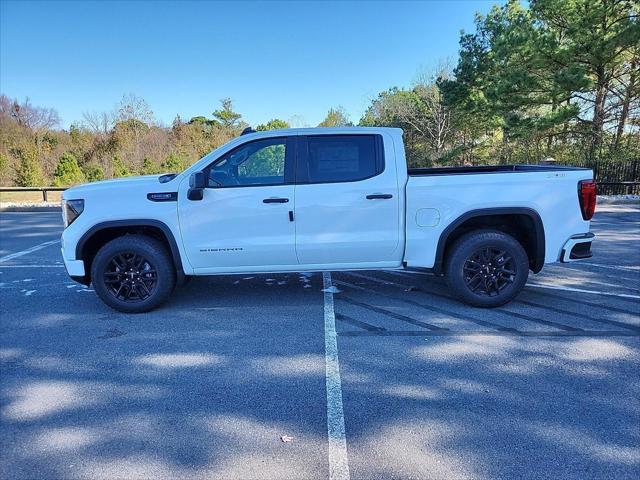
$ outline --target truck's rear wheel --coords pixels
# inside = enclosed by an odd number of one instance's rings
[[[493,230],[482,230],[468,233],[459,238],[449,250],[446,262],[445,271],[446,280],[453,293],[464,302],[474,306],[487,307],[497,307],[510,301],[521,291],[527,281],[529,270],[529,264],[527,255],[521,244],[511,236],[502,232]]]
[[[96,293],[107,305],[119,311],[127,313],[137,313],[146,312],[155,308],[167,299],[175,286],[175,271],[170,257],[163,245],[155,239],[141,235],[128,235],[114,239],[104,245],[98,252],[94,259],[92,266],[92,280]]]

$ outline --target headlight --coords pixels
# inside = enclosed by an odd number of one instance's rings
[[[71,200],[62,200],[62,211],[64,227],[68,227],[84,210],[84,199],[73,199]]]

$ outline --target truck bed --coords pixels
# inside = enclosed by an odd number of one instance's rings
[[[521,173],[559,171],[590,170],[585,168],[568,166],[544,165],[484,165],[480,166],[446,167],[420,168],[409,168],[408,171],[409,176],[423,176],[446,175],[467,175],[472,174]]]
[[[544,225],[545,243],[545,264],[558,261],[563,246],[572,235],[589,232],[589,222],[583,219],[578,199],[578,181],[594,178],[591,169],[550,165],[497,165],[495,166],[448,167],[409,169],[406,187],[406,240],[405,261],[407,265],[431,268],[435,261],[435,248],[424,248],[425,245],[435,246],[446,228],[455,221],[470,212],[480,213],[493,209],[524,209],[535,212]]]

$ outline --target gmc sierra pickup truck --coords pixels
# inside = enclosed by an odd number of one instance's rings
[[[124,178],[76,186],[63,192],[62,256],[69,276],[87,285],[92,283],[98,296],[109,306],[122,312],[146,312],[166,300],[176,285],[195,275],[374,269],[421,269],[445,276],[452,293],[468,304],[483,307],[499,306],[513,299],[526,283],[530,271],[538,273],[546,262],[568,262],[590,257],[593,234],[589,232],[596,201],[596,187],[591,169],[549,166],[495,166],[407,169],[401,129],[389,128],[350,128],[291,129],[261,132],[248,131],[210,153],[180,174]]]

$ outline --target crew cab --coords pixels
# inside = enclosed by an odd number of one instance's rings
[[[63,193],[62,255],[69,276],[87,285],[92,283],[98,296],[109,306],[122,312],[144,312],[156,307],[168,298],[173,289],[191,276],[277,272],[395,269],[420,269],[444,276],[453,294],[468,304],[483,307],[499,306],[513,299],[523,289],[530,271],[538,273],[545,263],[568,262],[590,257],[594,235],[589,231],[596,201],[595,183],[590,169],[552,166],[491,166],[407,169],[401,129],[352,127],[338,128],[292,129],[245,133],[203,157],[182,173],[117,179],[72,187]]]

